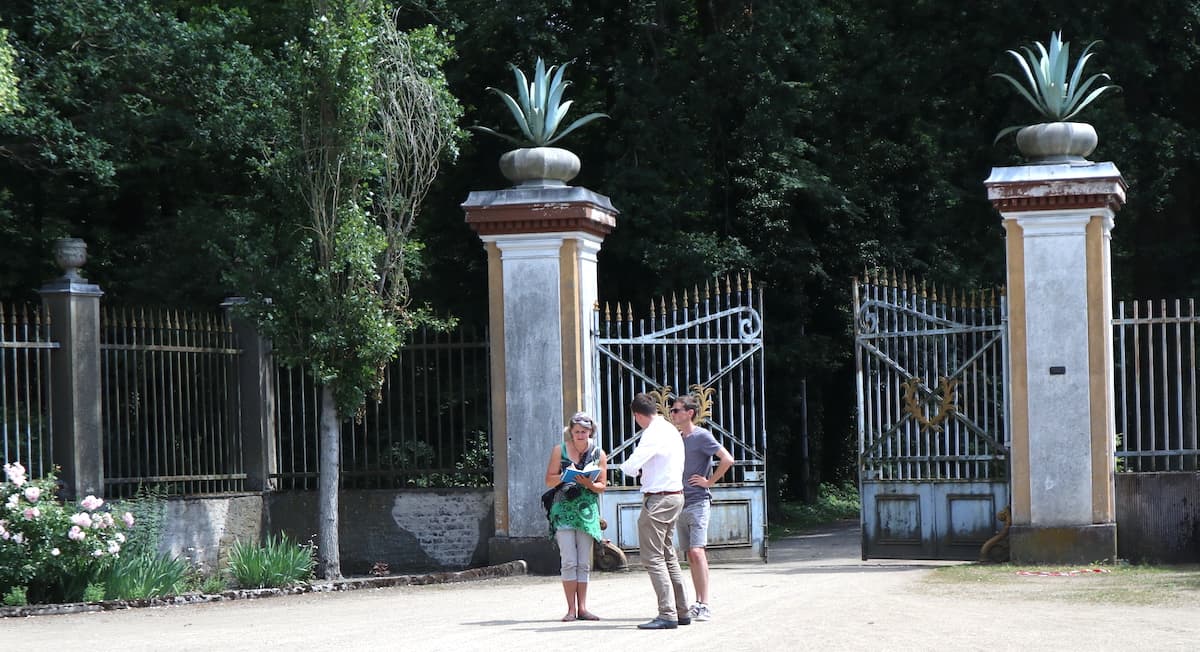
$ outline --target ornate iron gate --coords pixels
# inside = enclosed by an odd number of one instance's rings
[[[635,319],[631,305],[608,305],[595,311],[593,323],[594,352],[592,409],[601,422],[604,449],[609,452],[610,487],[601,510],[610,527],[606,535],[627,551],[638,548],[636,521],[641,502],[635,481],[622,476],[615,466],[625,460],[636,444],[636,426],[628,408],[634,394],[647,391],[658,396],[664,414],[672,396],[688,391],[700,397],[704,424],[735,458],[735,464],[714,490],[708,544],[710,556],[766,558],[765,452],[766,448],[763,389],[762,291],[754,289],[750,277],[737,277],[651,302],[650,315]]]
[[[857,378],[860,492],[862,499],[862,558],[978,559],[981,545],[996,532],[997,513],[1009,505],[1006,303],[1002,292],[992,290],[946,293],[917,280],[885,273],[854,280],[854,308]]]

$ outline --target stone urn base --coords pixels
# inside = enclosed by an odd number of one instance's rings
[[[1056,122],[1031,125],[1020,129],[1016,135],[1016,141],[1019,151],[1033,164],[1044,164],[1082,162],[1087,162],[1086,157],[1093,152],[1098,142],[1097,135],[1093,127],[1087,123],[1064,122]]]
[[[581,166],[579,158],[568,150],[552,147],[535,147],[512,150],[502,155],[499,162],[500,168],[505,177],[514,183],[515,187],[561,187],[578,174]]]

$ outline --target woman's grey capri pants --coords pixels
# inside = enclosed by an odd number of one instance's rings
[[[562,581],[588,582],[592,562],[593,538],[585,532],[573,529],[557,529],[555,536],[559,548],[561,561],[561,577]]]

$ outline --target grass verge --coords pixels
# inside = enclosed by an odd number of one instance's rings
[[[1078,603],[1180,607],[1200,607],[1200,565],[1163,566],[1118,564],[1114,565],[1054,566],[1007,564],[967,564],[937,568],[925,578],[924,586],[942,596],[969,596],[974,599],[993,597],[999,600],[1013,600],[1054,601]],[[1090,572],[1097,569],[1107,572]]]

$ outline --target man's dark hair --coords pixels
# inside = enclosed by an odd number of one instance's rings
[[[690,410],[698,414],[699,412],[699,404],[696,398],[690,394],[685,394],[676,397],[673,402],[681,404],[681,407],[686,410]]]
[[[649,394],[643,393],[639,393],[633,399],[630,406],[633,413],[651,417],[658,414],[658,409],[657,404],[653,398]]]

